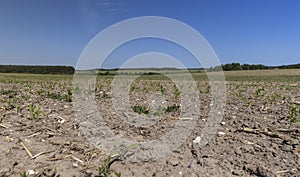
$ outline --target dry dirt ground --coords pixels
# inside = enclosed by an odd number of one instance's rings
[[[140,176],[166,177],[164,176],[183,177],[224,176],[258,176],[263,177],[284,176],[288,177],[300,175],[300,70],[294,70],[290,73],[286,71],[269,72],[265,71],[259,77],[253,72],[238,73],[234,72],[227,73],[227,103],[224,117],[213,140],[203,147],[200,148],[192,142],[199,135],[207,120],[211,104],[210,90],[206,81],[196,78],[201,101],[199,118],[194,129],[181,146],[162,159],[132,163],[125,157],[121,160],[113,161],[108,172],[109,176],[116,176],[115,172],[120,172],[122,177]],[[9,74],[0,74],[0,176],[20,176],[21,172],[29,176],[103,176],[104,174],[99,174],[99,167],[104,164],[109,155],[107,150],[97,148],[90,143],[82,132],[74,112],[70,96],[72,81],[72,76],[27,75]],[[173,109],[164,113],[154,126],[143,128],[130,125],[119,120],[112,105],[110,88],[111,78],[102,78],[98,79],[96,93],[96,101],[107,125],[117,134],[121,134],[125,137],[139,141],[155,140],[170,130],[176,122],[180,112],[180,104],[177,97],[176,89],[171,81],[165,80],[144,80],[136,82],[130,90],[130,102],[132,106],[140,106],[153,113],[152,100],[154,94],[163,95],[165,106],[179,106],[179,110]]]

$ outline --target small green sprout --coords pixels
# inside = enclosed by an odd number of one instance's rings
[[[32,118],[39,118],[41,114],[40,107],[36,106],[35,107],[32,103],[30,106],[29,104],[29,111],[31,115]]]
[[[137,113],[140,114],[144,113],[142,114],[148,114],[149,112],[149,110],[144,106],[136,105],[132,107],[132,110]]]
[[[181,93],[179,89],[175,86],[177,85],[174,85],[174,91],[175,99],[179,99]]]
[[[162,95],[164,95],[166,90],[166,88],[162,85],[160,85],[160,91]]]
[[[27,177],[26,172],[21,172],[20,175],[22,177]]]
[[[66,98],[67,103],[68,102],[72,102],[72,90],[68,89],[67,95]]]
[[[129,150],[136,148],[138,146],[135,144],[133,144],[127,147],[123,148],[122,147],[119,153],[110,153],[110,154],[103,164],[99,167],[99,175],[104,175],[104,177],[109,177],[109,173],[111,165],[115,162],[118,161],[123,161],[125,156]],[[115,174],[117,177],[121,177],[121,173],[120,172],[116,172]]]

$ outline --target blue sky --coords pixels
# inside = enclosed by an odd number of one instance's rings
[[[162,16],[176,19],[189,25],[203,35],[213,48],[222,63],[238,62],[242,63],[276,65],[300,63],[300,1],[296,0],[192,0],[188,1],[164,0],[153,0],[149,1],[143,0],[69,0],[0,0],[0,64],[56,65],[70,65],[75,66],[80,55],[84,48],[93,37],[107,27],[125,19],[142,16]],[[103,67],[118,67],[129,58],[144,52],[151,52],[172,53],[187,67],[197,67],[198,65],[190,54],[181,50],[174,44],[169,44],[161,40],[145,39],[129,43],[114,52],[104,63]]]

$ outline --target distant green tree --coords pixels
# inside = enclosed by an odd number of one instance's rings
[[[0,65],[0,73],[22,73],[41,74],[74,74],[75,70],[73,67],[69,66],[33,66],[15,65]]]

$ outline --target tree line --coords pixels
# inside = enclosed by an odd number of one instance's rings
[[[287,65],[275,66],[268,66],[260,64],[248,64],[232,63],[228,63],[230,64],[226,64],[219,66],[217,66],[209,68],[209,70],[214,71],[220,70],[221,68],[225,71],[245,70],[255,70],[272,69],[300,69],[300,63],[298,64]]]
[[[0,73],[21,73],[42,74],[73,74],[76,72],[75,71],[74,67],[70,66],[36,66],[16,65],[0,65]],[[300,63],[298,64],[287,65],[275,66],[267,66],[260,64],[246,64],[234,63],[230,63],[228,64],[224,64],[222,65],[209,68],[205,69],[208,71],[218,71],[222,70],[225,71],[246,70],[252,70],[273,69],[300,69]],[[115,75],[118,69],[99,69],[98,71],[98,75]],[[205,72],[203,68],[192,68],[187,70],[192,73]],[[148,72],[150,73],[146,73],[146,75],[154,75],[157,73]],[[124,74],[128,74],[125,68],[125,70],[121,73]],[[133,71],[135,70],[133,69],[129,69]],[[168,70],[164,68],[163,70]],[[180,68],[178,71],[180,72]]]
[[[40,74],[74,74],[75,70],[73,67],[69,66],[34,66],[16,65],[0,65],[0,73],[21,73]]]

